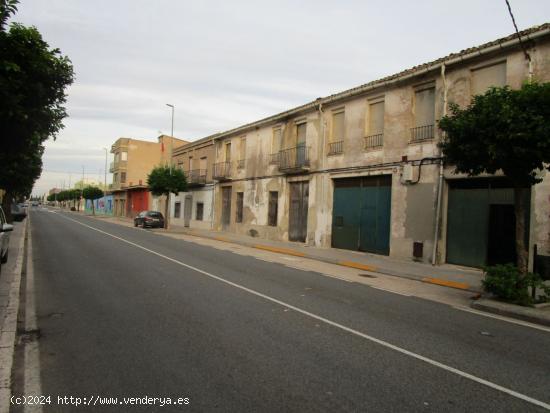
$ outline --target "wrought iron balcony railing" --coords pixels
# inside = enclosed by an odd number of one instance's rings
[[[421,126],[413,128],[411,128],[411,142],[418,142],[433,139],[434,137],[434,125],[424,125],[426,126]]]
[[[309,154],[309,147],[304,145],[300,145],[295,147],[282,150],[279,153],[279,170],[283,172],[290,173],[302,172],[309,169],[310,165]]]
[[[271,165],[275,165],[279,164],[279,157],[280,153],[278,152],[277,152],[269,155],[269,164]]]
[[[342,141],[330,142],[328,145],[328,155],[332,155],[341,154],[343,153],[343,139]]]
[[[240,169],[244,169],[245,167],[245,159],[242,159],[237,161],[237,168]]]
[[[378,148],[383,146],[383,133],[379,134],[378,134],[367,136],[365,138],[365,149],[369,149]]]
[[[207,169],[196,169],[194,170],[188,171],[186,174],[189,186],[190,185],[202,185],[206,184],[207,173]]]
[[[213,167],[213,178],[217,180],[223,180],[230,179],[231,177],[231,164],[230,160],[225,162],[219,162],[214,164]]]

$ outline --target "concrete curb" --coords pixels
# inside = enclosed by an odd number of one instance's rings
[[[21,280],[24,262],[28,223],[29,221],[27,217],[24,226],[20,242],[18,246],[19,251],[10,283],[2,283],[1,294],[7,294],[9,297],[5,312],[4,317],[1,321],[0,340],[0,413],[8,413],[10,409],[11,387],[11,377],[17,334],[17,323],[20,301],[20,296]]]
[[[471,302],[471,307],[475,309],[491,313],[518,319],[547,326],[550,326],[550,312],[546,313],[539,309],[529,307],[525,307],[485,298],[484,298]]]
[[[253,243],[242,242],[215,235],[207,235],[195,233],[191,231],[173,231],[170,233],[193,236],[206,239],[210,239],[249,247],[277,253],[305,258],[336,265],[392,276],[425,283],[433,284],[450,288],[457,289],[474,293],[480,293],[481,291],[474,288],[468,284],[432,277],[420,277],[404,274],[393,273],[375,266],[352,261],[344,261],[311,255],[290,249],[270,246]],[[171,232],[154,231],[160,234]]]
[[[287,255],[300,257],[327,263],[381,274],[410,280],[419,282],[432,284],[474,293],[480,293],[481,291],[466,283],[456,282],[434,277],[424,277],[392,272],[372,265],[351,261],[345,261],[312,255],[287,248],[275,247],[252,242],[246,242],[235,240],[215,234],[209,235],[194,232],[191,230],[169,230],[167,231],[160,229],[152,231],[158,234],[178,234],[192,236],[205,239],[210,239],[272,252]],[[121,223],[127,223],[130,227],[131,222],[117,217],[109,217]],[[90,218],[99,218],[101,217],[89,215]]]

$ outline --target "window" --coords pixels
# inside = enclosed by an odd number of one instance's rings
[[[180,159],[179,159],[177,164],[179,169],[184,170],[183,161]]]
[[[271,146],[271,153],[274,154],[279,152],[281,148],[282,138],[282,131],[281,127],[278,127],[273,129],[272,139]]]
[[[121,183],[125,183],[126,181],[126,172],[121,172],[120,175],[120,179]]]
[[[181,216],[181,202],[175,202],[174,213],[174,218],[180,218]]]
[[[191,155],[189,158],[189,171],[192,171],[193,169],[193,158]]]
[[[472,70],[472,80],[471,89],[472,95],[484,94],[491,86],[500,87],[506,85],[506,62],[501,62],[496,64],[491,65]]]
[[[243,213],[244,193],[242,192],[237,192],[236,207],[236,222],[238,223],[242,223],[243,219]]]
[[[297,138],[297,146],[305,144],[306,140],[307,123],[303,123],[297,124],[296,128]]]
[[[344,139],[345,117],[345,113],[343,109],[333,112],[332,119],[332,126],[331,141],[334,142],[341,141]]]
[[[246,159],[246,137],[242,137],[240,140],[240,159],[242,160]]]
[[[238,167],[239,169],[243,169],[245,165],[246,153],[246,137],[242,137],[240,140],[239,145],[239,156]]]
[[[226,162],[230,162],[231,160],[231,143],[229,142],[230,143],[226,143],[225,148],[225,160]]]
[[[435,87],[428,87],[430,88],[418,89],[415,93],[415,127],[411,129],[411,141],[420,141],[430,139],[432,139],[434,135],[435,109]]]
[[[114,183],[118,183],[118,173],[114,173],[113,177],[113,181]]]
[[[384,118],[385,105],[383,100],[381,101],[369,103],[368,108],[368,113],[367,136],[365,139],[365,147],[366,149],[378,147],[383,146]]]
[[[127,161],[127,152],[121,152],[121,161]]]
[[[369,104],[369,114],[368,131],[368,135],[372,135],[381,134],[384,132],[384,109],[385,111],[384,101]]]
[[[196,205],[196,220],[201,221],[203,220],[203,217],[204,205],[202,202],[198,202]]]
[[[120,152],[116,152],[114,158],[114,162],[116,163],[120,161]]]
[[[201,175],[206,174],[207,166],[207,157],[201,157],[199,163],[199,167],[201,171]]]
[[[269,193],[268,216],[268,225],[271,226],[277,226],[278,204],[278,192],[276,191],[270,191]]]
[[[336,110],[332,114],[332,126],[328,146],[328,155],[332,155],[339,154],[343,153],[343,146],[345,122],[345,111],[341,108]]]

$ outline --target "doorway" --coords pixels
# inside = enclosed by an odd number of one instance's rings
[[[186,195],[184,201],[184,224],[185,228],[190,226],[190,222],[192,215],[192,207],[193,199],[191,195]]]
[[[222,187],[222,214],[221,218],[222,222],[222,229],[224,230],[228,229],[230,225],[231,209],[231,193],[232,188],[230,186],[226,187]]]
[[[303,182],[296,182],[290,183],[290,200],[289,223],[289,240],[292,241],[305,242],[307,235],[308,202],[309,196],[309,184],[308,180]]]

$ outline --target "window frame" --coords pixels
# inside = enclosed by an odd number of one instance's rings
[[[267,222],[268,226],[276,227],[278,222],[278,211],[279,195],[279,191],[269,191],[268,200],[268,213]],[[273,198],[273,194],[276,194],[274,200]]]

